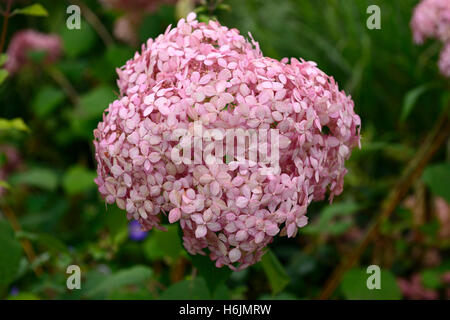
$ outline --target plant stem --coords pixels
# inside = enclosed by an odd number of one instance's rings
[[[22,230],[13,210],[6,204],[3,204],[1,208],[10,224],[15,232],[16,233],[20,232]],[[32,265],[36,258],[36,255],[32,246],[29,240],[27,239],[21,239],[20,242],[29,261],[31,265]],[[40,276],[43,272],[42,268],[39,266],[35,266],[33,269],[36,275],[36,276]]]
[[[183,257],[181,257],[175,261],[174,262],[171,268],[170,276],[171,282],[172,284],[180,281],[183,280],[187,263],[187,260]]]
[[[2,31],[0,41],[0,54],[1,52],[2,54],[6,39],[6,35],[8,24],[8,20],[9,20],[12,3],[12,0],[8,0],[6,8],[6,10],[3,14],[3,18],[4,16]]]
[[[67,95],[74,106],[77,106],[79,101],[78,94],[70,82],[66,77],[59,69],[53,67],[49,67],[44,70],[48,73],[48,74],[63,90]]]
[[[415,155],[402,175],[399,181],[389,194],[384,203],[385,204],[379,214],[374,219],[360,244],[344,258],[334,271],[326,283],[323,290],[317,299],[324,300],[329,299],[340,283],[343,274],[357,262],[367,247],[375,237],[382,222],[388,219],[394,211],[399,203],[406,195],[412,184],[421,176],[424,169],[427,164],[439,149],[446,141],[450,135],[450,122],[448,112],[450,105],[445,110]]]

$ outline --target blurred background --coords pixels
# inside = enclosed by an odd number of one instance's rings
[[[450,147],[446,122],[441,116],[450,102],[450,82],[439,74],[437,62],[441,45],[430,40],[420,47],[413,44],[409,23],[417,0],[392,1],[388,0],[228,0],[222,1],[158,0],[1,1],[1,12],[16,12],[8,19],[2,18],[1,54],[19,52],[15,67],[8,66],[4,54],[0,58],[0,95],[0,299],[314,299],[318,297],[330,299],[450,299]],[[195,8],[202,21],[214,17],[224,25],[237,28],[244,36],[250,31],[265,55],[273,58],[298,57],[317,62],[319,67],[334,78],[355,101],[355,109],[362,119],[362,148],[354,151],[348,163],[344,191],[331,205],[327,202],[313,203],[308,209],[309,223],[294,239],[276,238],[261,262],[241,272],[215,268],[208,258],[188,255],[182,246],[177,226],[168,226],[168,232],[154,231],[142,232],[138,224],[128,222],[124,213],[114,205],[106,207],[94,183],[96,165],[93,155],[93,132],[104,110],[117,94],[115,69],[123,65],[148,37],[155,37]],[[367,6],[377,4],[381,10],[381,30],[369,30],[366,26]],[[373,263],[381,267],[381,290],[368,290],[366,268]],[[81,269],[81,290],[69,290],[66,286],[68,265],[78,265]],[[66,24],[68,5],[81,7],[81,30],[69,30]],[[336,270],[342,261],[352,261],[346,267]]]

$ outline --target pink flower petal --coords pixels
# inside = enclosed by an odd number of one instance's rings
[[[179,208],[173,208],[169,213],[169,215],[168,219],[170,223],[173,223],[177,221],[181,218],[181,212]]]

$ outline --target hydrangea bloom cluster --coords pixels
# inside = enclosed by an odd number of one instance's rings
[[[61,54],[62,48],[62,42],[60,37],[56,35],[51,35],[38,32],[34,30],[29,29],[20,31],[14,34],[10,42],[7,53],[8,57],[5,67],[10,73],[16,73],[28,60],[28,53],[32,51],[44,51],[46,54],[46,62],[53,62],[57,60]]]
[[[226,265],[235,270],[240,270],[258,261],[264,253],[264,249],[278,234],[294,237],[299,229],[307,224],[307,207],[314,200],[323,200],[328,189],[331,199],[342,192],[345,170],[344,163],[360,140],[359,134],[360,118],[355,114],[353,100],[339,89],[335,81],[317,68],[315,63],[292,58],[279,61],[263,56],[256,41],[249,42],[235,29],[229,29],[214,21],[199,23],[192,12],[187,18],[179,21],[176,28],[169,27],[163,35],[147,41],[142,50],[118,70],[120,98],[110,104],[94,133],[98,175],[96,182],[107,203],[115,203],[127,212],[128,219],[137,219],[144,229],[161,228],[161,215],[167,215],[170,223],[180,222],[184,246],[192,254],[208,254],[218,267]],[[201,121],[205,127],[223,130],[234,128],[252,129],[275,128],[279,130],[280,172],[272,174],[261,174],[259,163],[229,159],[221,164],[178,164],[171,160],[172,149],[178,144],[172,132],[180,128],[192,132],[195,121]],[[208,148],[208,142],[204,142],[203,148]]]
[[[434,38],[440,41],[445,45],[440,57],[439,67],[442,74],[450,78],[450,0],[423,0],[415,9],[411,23],[414,39],[416,43],[421,44],[428,38]]]

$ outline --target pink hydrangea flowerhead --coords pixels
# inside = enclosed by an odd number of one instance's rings
[[[11,73],[17,72],[28,60],[28,53],[32,51],[44,51],[46,55],[44,60],[47,62],[53,62],[57,60],[61,54],[62,48],[62,42],[60,37],[56,35],[51,35],[38,32],[34,30],[29,29],[20,31],[14,34],[10,42],[7,52],[8,59],[4,67]]]
[[[419,44],[423,43],[427,38],[436,38],[443,42],[450,41],[450,0],[422,0],[417,6],[414,11],[413,17],[411,21],[411,25],[415,42]]]
[[[345,170],[344,161],[349,158],[352,149],[359,144],[360,117],[355,114],[353,100],[339,89],[335,81],[317,68],[315,63],[292,58],[279,61],[263,56],[256,41],[248,41],[235,29],[228,29],[217,22],[199,23],[194,13],[190,13],[186,19],[181,19],[175,28],[168,27],[165,33],[143,45],[142,50],[118,70],[120,97],[108,106],[94,134],[98,176],[95,181],[107,203],[115,203],[127,212],[128,219],[136,219],[146,229],[161,228],[161,216],[167,216],[170,223],[179,223],[183,232],[183,244],[190,254],[208,254],[218,267],[226,265],[235,270],[240,270],[257,262],[276,235],[294,237],[299,229],[307,224],[307,207],[314,200],[322,200],[328,191],[331,199],[342,192]],[[267,162],[249,160],[238,155],[224,156],[216,147],[225,141],[224,136],[232,130],[259,133],[270,131],[262,145],[273,154],[279,149],[278,164],[273,171],[264,171]],[[174,156],[181,148],[194,146],[194,161],[175,161]],[[216,131],[215,140],[204,135],[200,144],[203,154],[198,155],[195,140],[198,122],[204,132]],[[245,145],[251,150],[251,143],[236,141],[236,148]]]

